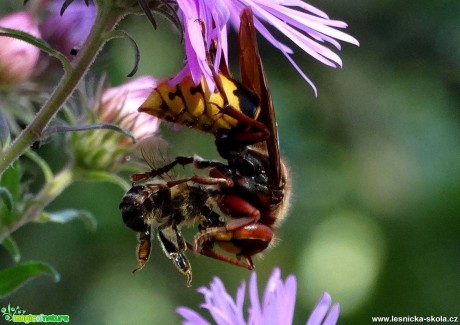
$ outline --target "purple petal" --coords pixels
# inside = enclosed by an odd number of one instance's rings
[[[200,306],[203,308],[207,308],[218,325],[246,324],[243,317],[242,307],[242,303],[239,309],[231,297],[227,292],[221,280],[217,277],[213,279],[210,285],[210,289],[203,287],[199,288],[198,291],[205,295],[205,303]],[[243,289],[239,288],[244,291],[244,286]]]
[[[328,314],[322,325],[335,325],[337,322],[339,315],[340,311],[340,307],[339,304],[334,304]]]
[[[316,59],[323,63],[332,67],[337,67],[333,62],[337,62],[340,66],[341,62],[340,57],[329,49],[322,45],[314,41],[293,28],[283,21],[275,16],[267,14],[267,11],[262,8],[258,6],[253,8],[254,12],[257,16],[261,17],[282,32],[302,49]]]
[[[279,268],[275,268],[270,276],[269,280],[266,286],[263,299],[263,308],[268,304],[271,297],[276,290],[277,287],[281,281],[281,272]]]
[[[304,2],[299,0],[281,0],[277,2],[282,5],[289,6],[296,6],[306,10],[316,15],[324,18],[329,19],[328,15],[315,7]]]
[[[231,21],[238,29],[239,23],[239,13],[247,6],[251,7],[255,16],[254,20],[257,30],[271,43],[283,53],[307,82],[311,85],[314,90],[316,96],[316,89],[311,81],[289,55],[293,52],[290,48],[280,42],[263,26],[261,22],[268,23],[279,30],[304,51],[322,63],[332,67],[342,67],[342,62],[339,56],[322,43],[328,43],[338,49],[342,48],[337,40],[345,41],[359,46],[359,41],[349,35],[336,29],[348,27],[346,23],[336,20],[330,20],[328,16],[320,10],[299,0],[279,0],[275,1],[257,0],[226,0],[231,12]]]
[[[282,52],[285,56],[291,63],[297,71],[302,77],[303,79],[307,81],[307,82],[312,88],[314,92],[315,98],[318,95],[316,86],[314,84],[306,75],[290,56],[286,53]]]
[[[183,21],[185,37],[185,46],[187,61],[186,65],[180,74],[181,78],[177,76],[170,81],[171,84],[180,82],[184,76],[190,73],[195,84],[199,84],[204,76],[210,91],[214,91],[215,87],[213,76],[207,56],[207,52],[215,40],[217,42],[216,57],[213,63],[217,73],[223,53],[223,58],[227,63],[227,45],[226,24],[228,20],[229,14],[228,8],[225,4],[224,0],[209,1],[197,0],[178,0],[178,4],[180,9],[179,13]]]
[[[290,24],[292,24],[302,30],[309,31],[307,30],[314,29],[320,31],[325,34],[330,34],[334,37],[351,43],[356,42],[356,39],[342,32],[327,26],[331,26],[339,28],[346,28],[347,24],[341,21],[321,18],[314,15],[308,14],[301,11],[285,7],[278,4],[269,3],[265,2],[260,5],[273,15],[283,20],[286,20]],[[336,32],[340,37],[335,36]]]
[[[280,302],[279,307],[279,314],[282,315],[285,324],[292,324],[295,307],[297,285],[295,276],[289,275],[286,280],[283,289],[283,298]]]
[[[184,325],[210,325],[210,323],[199,314],[192,310],[186,307],[177,307],[176,312],[184,318],[183,322],[181,323]]]
[[[290,56],[293,52],[290,48],[286,46],[274,38],[272,35],[259,20],[255,17],[254,22],[257,29],[262,35],[266,39],[273,45],[282,52],[283,55],[287,58],[297,71],[302,77],[312,88],[316,98],[317,94],[317,89],[313,82],[312,82]],[[237,19],[238,25],[239,23],[239,16]],[[232,18],[233,22],[236,18]]]
[[[263,308],[263,320],[262,324],[277,324],[281,325],[279,317],[284,317],[284,310],[280,315],[279,304],[279,296],[278,292],[280,284],[282,285],[280,278],[276,278],[272,276],[267,284],[264,296],[262,308]]]
[[[281,278],[281,272],[279,268],[275,268],[269,278],[264,294],[263,305],[260,306],[257,284],[257,277],[256,272],[252,272],[249,287],[250,304],[249,311],[249,319],[247,323],[243,316],[243,308],[246,285],[244,280],[236,292],[236,301],[234,301],[226,291],[223,283],[218,277],[214,278],[209,287],[201,287],[197,290],[204,295],[205,302],[200,306],[209,310],[216,324],[221,325],[272,325],[287,325],[292,324],[297,284],[295,276],[289,275],[284,282]],[[204,325],[202,316],[193,311],[184,307],[180,307],[176,311],[185,318],[184,324],[193,324]],[[328,316],[332,322],[337,318],[338,312],[334,308]]]
[[[295,277],[291,276],[286,280],[286,284],[282,282],[280,268],[275,268],[269,280],[264,294],[263,311],[263,324],[292,324],[295,301],[296,288]]]
[[[339,56],[324,44],[330,44],[337,49],[341,48],[339,40],[359,45],[357,39],[337,29],[348,27],[346,23],[336,20],[332,20],[322,11],[300,0],[216,0],[212,1],[198,0],[177,0],[184,26],[187,63],[179,75],[172,79],[171,83],[180,82],[184,76],[190,73],[194,82],[198,84],[204,77],[211,91],[214,91],[215,87],[211,69],[205,55],[213,42],[217,45],[216,56],[213,63],[216,73],[222,59],[228,61],[227,54],[228,50],[226,30],[225,26],[229,20],[238,30],[240,22],[240,14],[245,7],[250,6],[255,14],[254,20],[257,30],[272,44],[282,52],[300,74],[313,87],[316,96],[317,90],[311,81],[289,55],[294,51],[278,40],[267,30],[263,24],[267,23],[273,26],[309,55],[326,65],[333,67],[342,67],[342,62]]]
[[[242,316],[243,312],[244,296],[245,296],[246,284],[243,280],[240,286],[237,291],[236,300],[236,309]],[[242,318],[243,322],[245,321]]]
[[[182,69],[174,76],[170,79],[169,78],[168,85],[170,86],[174,86],[181,82],[181,80],[187,76],[190,72],[190,68],[188,63],[186,63]]]
[[[308,325],[321,325],[329,309],[332,300],[330,295],[326,292],[324,292],[322,296],[318,302],[306,323]]]
[[[76,46],[79,46],[85,40],[89,33],[96,16],[96,7],[91,1],[89,6],[81,2],[74,1],[66,10],[61,17],[60,12],[63,2],[62,0],[60,1],[53,1],[48,7],[49,11],[49,15],[41,26],[44,39],[61,51],[66,55],[69,55],[71,50]]]
[[[252,272],[250,281],[249,294],[250,298],[249,317],[249,324],[258,324],[261,322],[262,318],[262,311],[261,309],[259,297],[257,283],[257,276],[256,272]]]

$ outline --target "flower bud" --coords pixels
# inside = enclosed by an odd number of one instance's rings
[[[60,51],[65,55],[70,56],[72,49],[78,49],[82,43],[87,37],[94,22],[96,15],[96,7],[92,3],[88,6],[82,1],[75,1],[67,8],[61,17],[60,12],[64,1],[54,1],[48,6],[49,14],[41,26],[41,31],[44,39],[54,48]]]
[[[154,134],[157,130],[160,124],[160,120],[147,114],[140,114],[137,110],[147,98],[157,83],[156,80],[149,76],[141,76],[117,87],[109,88],[102,93],[101,106],[98,113],[100,122],[116,123],[119,119],[119,124],[122,128],[129,129],[137,140],[141,140]]]
[[[36,47],[19,39],[3,36],[0,39],[0,84],[16,84],[26,80],[31,76],[39,58],[40,50]],[[18,29],[37,37],[41,37],[35,18],[25,11],[20,11],[0,18],[0,26],[13,29]]]
[[[158,129],[161,120],[146,114],[141,114],[136,110],[148,96],[155,86],[156,82],[153,78],[147,76],[139,77],[119,86],[106,89],[97,101],[89,115],[88,124],[96,124],[105,123],[114,124],[130,131],[137,141],[153,135]],[[124,134],[112,130],[102,129],[82,132],[72,132],[70,135],[70,150],[74,155],[76,163],[81,169],[88,170],[103,170],[107,172],[112,172],[118,169],[135,148],[131,140]]]

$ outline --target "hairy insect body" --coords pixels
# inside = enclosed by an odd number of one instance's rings
[[[152,170],[131,176],[133,181],[161,178],[177,166],[191,165],[195,170],[207,171],[207,176],[195,174],[188,178],[172,179],[166,183],[165,195],[159,193],[164,190],[148,184],[143,186],[159,194],[145,195],[140,208],[134,208],[136,192],[126,194],[120,207],[123,218],[127,226],[139,232],[138,269],[144,265],[150,253],[150,231],[154,224],[158,224],[158,238],[165,254],[191,282],[191,268],[184,254],[187,248],[199,254],[249,269],[254,269],[252,257],[262,252],[275,242],[276,229],[286,215],[290,196],[290,179],[288,170],[280,154],[276,118],[270,91],[258,49],[252,12],[249,7],[242,10],[239,34],[239,44],[241,83],[233,80],[227,67],[221,67],[214,77],[216,92],[209,91],[205,79],[198,85],[194,84],[191,77],[187,77],[177,85],[171,86],[168,81],[160,83],[138,110],[165,120],[213,134],[217,151],[224,162],[204,159],[197,156],[179,156],[165,165],[157,166],[149,164]],[[180,233],[180,226],[187,223],[197,223],[199,228],[192,243],[187,243]]]
[[[182,225],[190,223],[197,223],[205,226],[217,224],[219,216],[213,212],[209,202],[210,195],[205,189],[199,186],[190,186],[186,183],[170,186],[166,183],[134,185],[124,196],[119,206],[125,225],[138,233],[138,243],[137,252],[138,266],[134,271],[142,269],[150,257],[152,236],[155,232],[165,255],[170,259],[180,272],[187,276],[187,284],[191,285],[192,275],[191,266],[184,254],[187,249],[187,244],[180,231]]]

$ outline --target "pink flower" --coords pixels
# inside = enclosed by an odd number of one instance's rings
[[[37,47],[20,40],[9,37],[0,37],[0,84],[15,84],[27,80],[32,74],[39,59],[40,51]],[[7,16],[0,18],[0,26],[13,29],[18,29],[37,37],[41,37],[36,20],[28,12],[23,11],[14,13]]]
[[[187,61],[186,65],[171,82],[178,82],[190,72],[195,83],[199,83],[202,75],[212,90],[214,85],[206,54],[214,40],[218,46],[216,59],[213,63],[215,70],[219,67],[220,60],[227,60],[227,24],[231,23],[235,29],[239,29],[240,16],[243,9],[248,6],[252,8],[255,26],[260,33],[288,59],[295,68],[317,93],[314,85],[291,57],[293,50],[278,39],[265,26],[270,25],[277,29],[301,49],[319,61],[331,67],[342,67],[342,62],[339,56],[326,45],[330,45],[340,51],[341,47],[338,41],[359,45],[358,40],[339,30],[347,27],[346,23],[331,19],[322,11],[300,0],[216,0],[212,1],[194,0],[177,0],[179,7],[179,14],[183,20]]]
[[[258,292],[256,271],[251,274],[249,291],[250,303],[248,311],[249,316],[246,322],[243,310],[244,300],[246,285],[244,281],[236,292],[236,301],[228,294],[222,282],[218,277],[214,278],[209,287],[202,287],[197,290],[204,295],[205,301],[200,307],[208,310],[216,324],[221,325],[262,325],[266,324],[279,325],[291,325],[293,320],[297,285],[295,275],[289,275],[284,282],[281,278],[281,272],[279,268],[275,268],[272,273],[266,286],[262,302],[260,301]],[[338,304],[334,304],[331,309],[331,296],[325,292],[312,312],[306,324],[309,325],[335,325],[338,319],[340,310]],[[195,311],[186,307],[180,307],[175,311],[184,318],[183,325],[210,325],[208,321]]]
[[[141,76],[119,86],[110,88],[103,92],[101,100],[101,105],[98,112],[100,121],[104,122],[115,123],[119,122],[120,126],[130,130],[138,141],[152,135],[158,130],[160,123],[160,119],[147,114],[140,114],[137,110],[139,106],[143,103],[156,85],[157,81],[149,76]]]
[[[214,82],[212,77],[212,73],[207,60],[207,54],[213,41],[217,41],[216,59],[213,63],[217,73],[221,59],[227,61],[227,32],[226,25],[230,16],[228,9],[223,0],[208,1],[194,0],[177,0],[180,9],[179,14],[182,18],[185,37],[185,48],[187,61],[184,67],[171,81],[172,84],[177,83],[190,73],[195,84],[200,83],[203,75],[212,92],[214,89]],[[223,52],[224,57],[220,56]]]

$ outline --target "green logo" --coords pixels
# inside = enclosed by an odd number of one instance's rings
[[[69,315],[53,315],[55,314],[47,315],[41,314],[37,315],[31,314],[26,314],[26,311],[20,308],[19,306],[13,307],[9,304],[7,305],[9,306],[1,308],[1,312],[6,321],[10,322],[19,323],[23,323],[27,324],[32,323],[59,323],[63,322],[68,323],[70,318]]]
[[[13,316],[18,315],[23,315],[27,312],[26,311],[21,309],[19,306],[13,307],[8,304],[8,307],[2,307],[1,309],[2,315],[5,319],[5,320],[10,322],[13,320]]]

